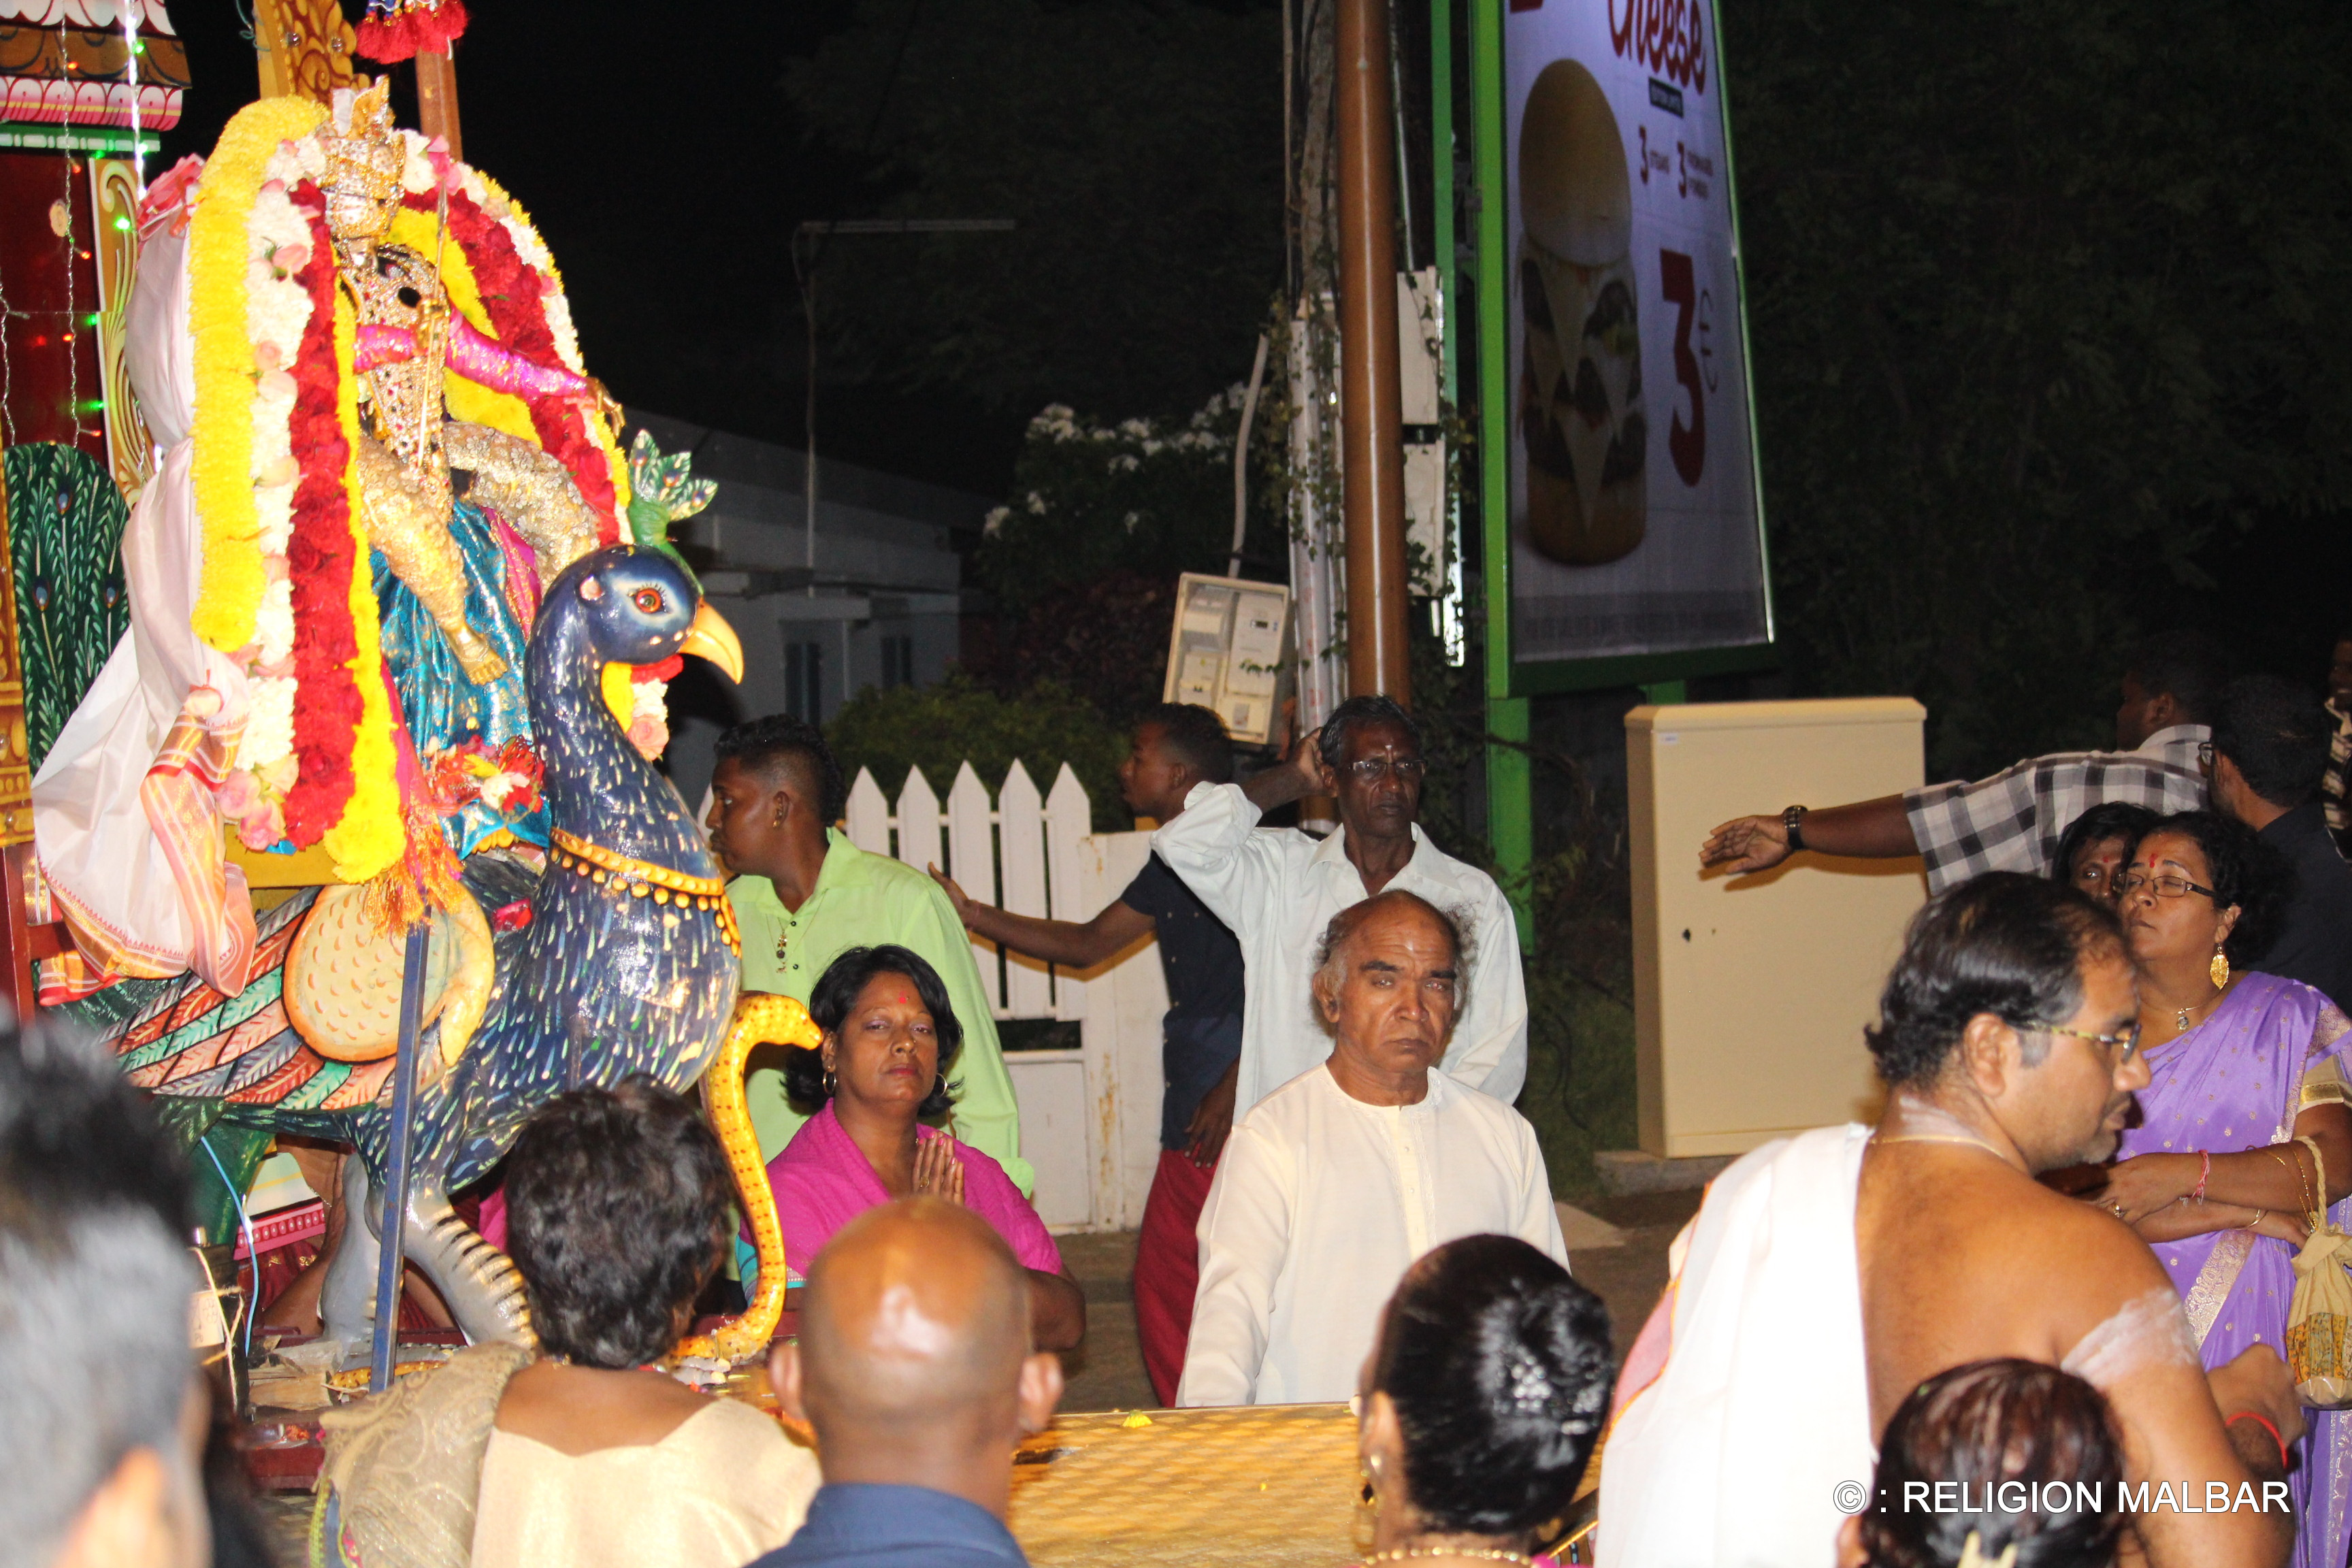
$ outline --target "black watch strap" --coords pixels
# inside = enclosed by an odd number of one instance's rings
[[[1808,812],[1808,807],[1793,805],[1785,808],[1780,816],[1786,834],[1789,849],[1793,853],[1806,849],[1801,829],[1801,821]]]

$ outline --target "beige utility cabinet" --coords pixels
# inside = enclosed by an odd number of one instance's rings
[[[1644,1152],[1670,1158],[1738,1153],[1799,1130],[1854,1119],[1875,1106],[1875,1087],[1864,1036],[1907,920],[1926,898],[1919,860],[1857,860],[1802,853],[1767,873],[1737,878],[1698,868],[1698,848],[1710,829],[1725,820],[1798,804],[1819,807],[1892,794],[1923,783],[1922,706],[1901,698],[1636,707],[1627,717],[1640,1140]]]

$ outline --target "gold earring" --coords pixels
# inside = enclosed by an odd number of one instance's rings
[[[2209,974],[2212,984],[2218,990],[2228,985],[2231,972],[2230,963],[2224,952],[2218,944],[2209,966]]]

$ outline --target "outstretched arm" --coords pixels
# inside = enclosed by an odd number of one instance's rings
[[[926,868],[946,895],[966,927],[977,935],[1049,963],[1084,970],[1106,960],[1155,930],[1153,920],[1118,900],[1084,923],[1022,915],[971,900],[952,879],[932,865]]]
[[[1894,795],[1857,803],[1808,811],[1799,825],[1804,848],[1830,855],[1862,858],[1898,858],[1918,853],[1903,795]],[[1736,874],[1766,870],[1786,860],[1792,852],[1786,826],[1778,814],[1738,818],[1716,826],[1699,850],[1702,868],[1727,866]]]

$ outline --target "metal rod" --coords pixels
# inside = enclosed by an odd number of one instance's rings
[[[1336,13],[1340,252],[1341,413],[1349,694],[1386,694],[1408,705],[1411,700],[1406,648],[1407,594],[1395,237],[1395,184],[1387,0],[1339,0]]]
[[[1234,525],[1227,576],[1238,577],[1245,538],[1247,516],[1247,459],[1254,416],[1262,386],[1269,347],[1268,335],[1261,332],[1257,341],[1252,371],[1247,385],[1235,443],[1234,468]]]
[[[386,1173],[380,1206],[379,1272],[370,1390],[379,1394],[392,1385],[401,1289],[404,1266],[404,1232],[411,1175],[411,1145],[415,1113],[415,1062],[421,1031],[431,921],[428,915],[411,926],[406,937]]]

